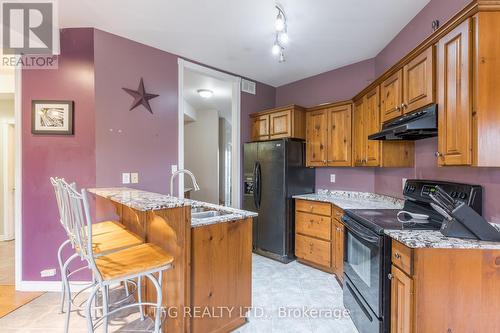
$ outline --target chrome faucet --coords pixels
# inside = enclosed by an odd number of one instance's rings
[[[178,170],[173,173],[170,179],[170,196],[173,196],[173,184],[174,178],[178,175],[182,173],[188,174],[191,177],[195,192],[200,190],[200,188],[193,173],[190,171],[186,169],[180,169],[182,170]]]

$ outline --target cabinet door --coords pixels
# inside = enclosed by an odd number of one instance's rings
[[[392,119],[402,115],[402,111],[401,106],[403,102],[402,79],[402,70],[400,70],[394,74],[383,82],[382,81],[381,88],[381,107],[382,123]]]
[[[392,266],[391,291],[391,333],[411,333],[413,329],[413,280],[395,266]]]
[[[408,113],[435,102],[435,89],[434,48],[432,45],[431,47],[404,66],[404,71],[403,75],[404,79],[404,97],[403,112]]]
[[[303,259],[312,263],[320,265],[326,267],[331,267],[331,242],[326,241],[298,234],[296,234],[295,243],[295,255],[299,258]]]
[[[352,136],[352,119],[351,115],[352,111],[352,106],[350,104],[327,109],[328,115],[328,133],[327,156],[327,162],[328,166],[351,166],[352,154],[351,144]]]
[[[471,88],[471,23],[467,19],[438,42],[439,83],[438,88],[438,145],[439,149],[437,162],[441,165],[470,165],[472,161],[472,125]]]
[[[366,151],[365,166],[380,166],[380,141],[374,140],[368,140],[368,136],[375,133],[379,132],[381,124],[380,117],[379,91],[379,87],[377,87],[374,89],[365,96],[364,117],[364,124],[365,132],[364,136],[366,144]]]
[[[252,118],[252,140],[255,141],[265,140],[269,139],[269,115],[261,115],[263,116],[259,116]]]
[[[334,272],[339,280],[343,283],[343,268],[344,246],[344,225],[340,221],[334,220],[333,227],[333,242],[332,246],[333,258],[332,257]]]
[[[307,113],[306,120],[306,154],[307,160],[306,162],[307,166],[326,166],[327,162],[327,149],[328,131],[327,127],[328,123],[328,113],[324,110],[320,110]]]
[[[364,97],[354,103],[353,120],[353,157],[355,166],[363,166],[365,162],[366,152],[366,142],[364,124],[364,107],[365,109]]]
[[[269,114],[270,128],[270,138],[273,139],[288,137],[292,136],[292,110],[286,110],[284,111],[277,112]]]

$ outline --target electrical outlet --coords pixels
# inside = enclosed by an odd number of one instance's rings
[[[56,270],[55,268],[51,268],[51,269],[42,270],[40,273],[40,275],[42,278],[47,277],[55,276],[56,274]]]
[[[130,173],[122,173],[122,184],[130,184]]]
[[[139,174],[137,172],[129,174],[131,175],[131,182],[132,184],[136,184],[139,183]]]
[[[331,183],[335,183],[336,181],[336,175],[334,174],[330,174],[330,181]]]
[[[404,193],[404,191],[405,187],[407,179],[408,178],[402,178],[402,187]]]
[[[171,172],[172,174],[176,172],[177,170],[178,172],[178,166],[176,165],[172,165],[171,168]]]

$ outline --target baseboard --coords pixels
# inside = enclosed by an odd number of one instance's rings
[[[29,292],[61,292],[62,285],[60,281],[20,281],[16,286],[16,291]],[[71,281],[71,291],[76,292],[80,291],[86,287],[92,282],[89,281]]]

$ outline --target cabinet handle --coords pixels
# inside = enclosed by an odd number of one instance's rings
[[[391,280],[392,280],[393,276],[390,272],[388,275],[388,279]]]
[[[395,258],[398,259],[402,258],[401,257],[401,255],[400,254],[396,252],[395,254]]]
[[[439,152],[435,152],[434,156],[435,154],[435,157],[442,157],[443,155],[443,154]]]
[[[400,106],[396,106],[395,109],[395,111],[399,111],[400,110]]]

